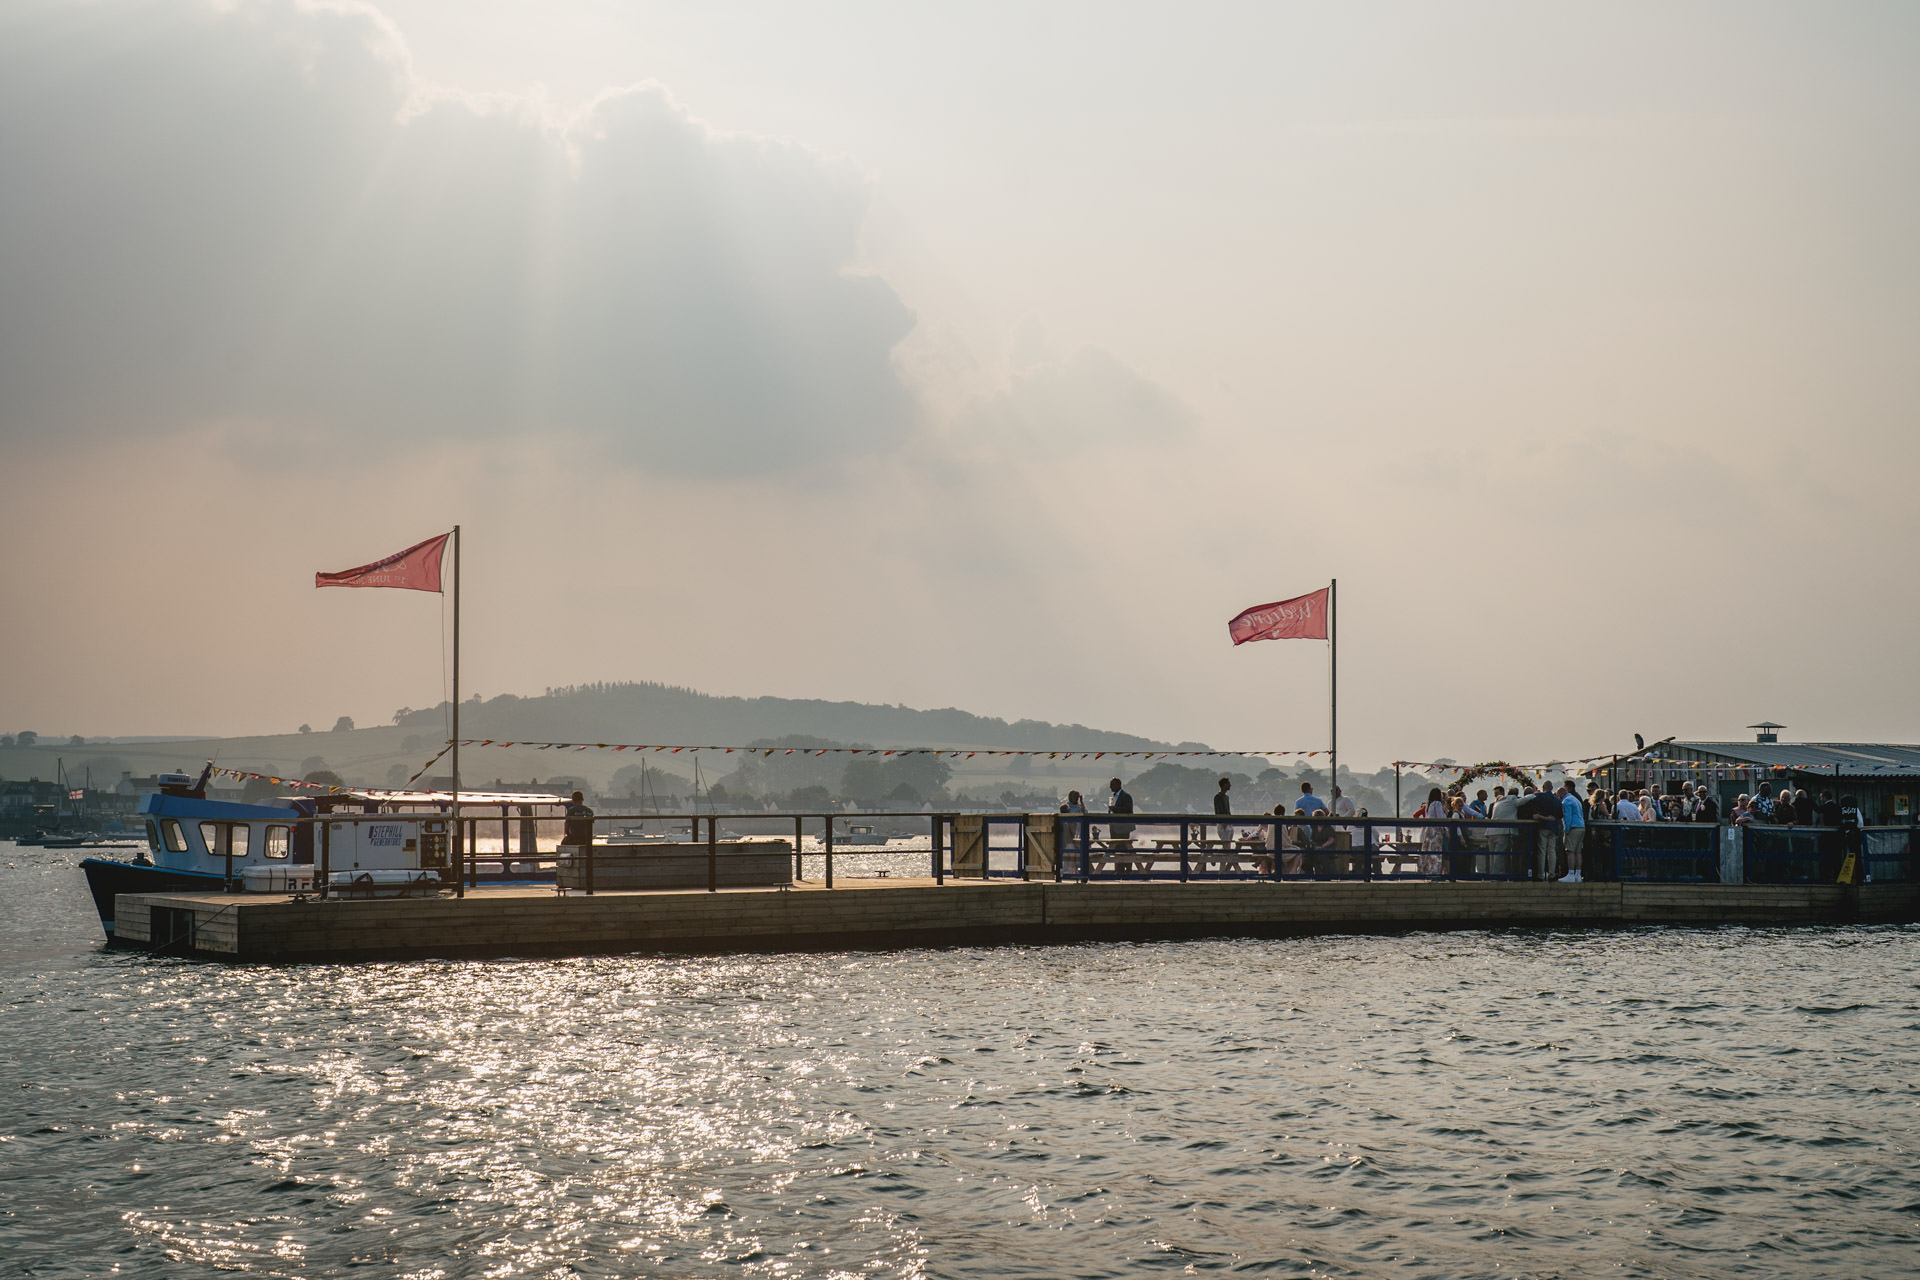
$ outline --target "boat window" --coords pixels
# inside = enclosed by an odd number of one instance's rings
[[[184,853],[188,851],[188,842],[181,825],[176,819],[163,819],[162,826],[167,850],[174,853]]]
[[[250,845],[250,826],[243,823],[235,823],[227,826],[227,834],[231,844],[232,856],[237,860],[248,856]]]
[[[263,852],[266,857],[284,859],[290,855],[290,827],[283,825],[268,825],[264,833]]]
[[[150,819],[145,824],[148,847],[150,852],[159,852],[161,848],[161,838],[158,825]]]
[[[221,824],[210,822],[201,822],[198,827],[205,851],[210,856],[218,857],[222,855],[222,848],[220,842],[220,836]]]

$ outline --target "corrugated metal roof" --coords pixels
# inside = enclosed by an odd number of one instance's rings
[[[462,790],[459,796],[462,805],[484,805],[517,804],[559,806],[569,802],[566,797],[548,793],[473,791]],[[346,793],[353,798],[385,803],[446,804],[452,799],[451,793],[443,790],[428,791],[356,788]]]
[[[1682,761],[1707,754],[1764,767],[1800,769],[1843,777],[1920,776],[1920,745],[1904,744],[1707,742],[1699,741],[1675,741],[1666,743],[1649,753],[1653,759]]]

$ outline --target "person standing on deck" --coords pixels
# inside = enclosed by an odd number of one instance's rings
[[[1132,815],[1135,811],[1133,798],[1123,787],[1120,779],[1116,777],[1109,781],[1110,797],[1107,812],[1112,815]],[[1131,842],[1133,823],[1116,822],[1110,824],[1109,836],[1111,840]]]
[[[1327,809],[1326,803],[1314,794],[1311,782],[1304,781],[1300,784],[1301,792],[1295,803],[1296,810],[1304,811],[1306,816],[1317,816],[1326,813]]]
[[[1062,822],[1061,842],[1063,855],[1070,853],[1077,854],[1082,848],[1081,837],[1087,828],[1081,822],[1070,820],[1076,816],[1085,814],[1086,810],[1081,793],[1077,790],[1070,790],[1066,800],[1060,807],[1060,814],[1069,816],[1069,820]]]
[[[1222,776],[1218,780],[1218,789],[1213,799],[1215,816],[1224,818],[1232,814],[1232,809],[1229,794],[1231,787],[1231,777]],[[1233,838],[1233,829],[1230,823],[1222,821],[1218,828],[1219,838],[1224,848],[1231,846]]]
[[[1340,787],[1335,786],[1333,790],[1330,813],[1337,818],[1354,818],[1359,810],[1351,797],[1346,796]],[[1346,837],[1346,847],[1350,849],[1359,847],[1363,841],[1362,827],[1354,826],[1337,827],[1338,832]],[[1357,863],[1352,863],[1346,869],[1352,871],[1358,871]]]
[[[1531,877],[1536,880],[1551,879],[1557,861],[1558,831],[1561,820],[1561,809],[1548,787],[1537,788],[1528,783],[1523,789],[1523,796],[1519,808],[1519,817],[1540,823],[1533,829],[1534,855]]]
[[[594,836],[594,811],[585,804],[583,792],[575,789],[565,810],[565,823],[562,843],[568,845],[592,845]]]
[[[1420,874],[1430,876],[1444,875],[1447,871],[1446,858],[1448,835],[1447,828],[1438,821],[1447,818],[1447,805],[1444,791],[1438,787],[1431,787],[1426,805],[1416,812],[1416,817],[1435,820],[1421,828],[1421,853],[1419,859]]]
[[[1563,814],[1564,833],[1563,837],[1564,859],[1567,869],[1561,880],[1568,883],[1582,882],[1582,851],[1584,843],[1586,820],[1585,806],[1577,794],[1573,781],[1569,779],[1563,783],[1560,798]]]

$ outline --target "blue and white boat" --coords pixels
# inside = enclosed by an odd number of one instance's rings
[[[130,859],[87,858],[81,862],[106,935],[113,939],[116,894],[159,892],[303,892],[313,890],[319,862],[325,862],[331,891],[402,892],[435,889],[452,881],[448,816],[454,798],[448,792],[359,789],[244,803],[207,799],[204,772],[198,781],[185,774],[161,774],[158,791],[143,797],[139,810],[147,847]],[[560,821],[567,801],[555,794],[462,792],[459,797],[468,850],[479,850],[485,832],[498,831],[499,853],[469,854],[468,883],[551,882],[555,875],[552,856],[538,853],[538,823]]]

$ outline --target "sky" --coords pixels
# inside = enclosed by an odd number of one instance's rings
[[[1231,646],[1225,623],[1241,609],[1338,582],[1340,746],[1345,761],[1575,757],[1621,750],[1633,736],[1738,739],[1769,718],[1792,740],[1920,741],[1911,673],[1920,319],[1920,8],[1902,3],[665,4],[585,0],[342,3],[13,0],[0,21],[0,391],[0,731],[255,734],[351,715],[363,725],[445,697],[447,600],[414,592],[313,590],[312,578],[463,527],[462,690],[488,696],[598,680],[660,680],[710,691],[959,707],[1254,750],[1315,749],[1328,741],[1328,646],[1307,640]]]

